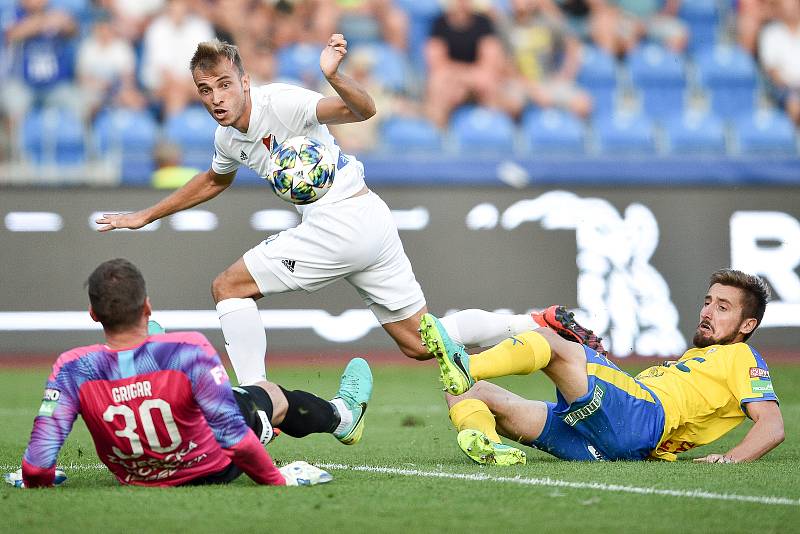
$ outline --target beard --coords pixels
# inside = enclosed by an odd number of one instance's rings
[[[718,338],[712,335],[707,335],[698,328],[695,333],[693,339],[693,346],[697,348],[705,348],[712,345],[724,345],[729,344],[737,337],[737,332],[734,332],[726,336]]]

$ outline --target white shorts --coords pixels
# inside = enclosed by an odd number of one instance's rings
[[[403,320],[413,315],[425,305],[424,295],[414,275],[411,264],[405,253],[390,209],[378,195],[370,191],[366,194],[305,210],[302,221],[298,226],[271,236],[245,253],[243,260],[262,294],[266,295],[298,290],[315,291],[343,278],[354,286],[366,304],[381,324]]]

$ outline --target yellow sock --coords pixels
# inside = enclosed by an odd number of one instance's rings
[[[497,433],[495,419],[488,407],[483,401],[476,399],[465,399],[453,405],[449,411],[450,419],[458,431],[466,429],[478,430],[482,432],[491,440],[500,443],[501,439]]]
[[[551,349],[546,339],[540,334],[534,331],[529,331],[506,339],[494,347],[483,352],[470,356],[469,361],[470,374],[476,381],[515,374],[522,375],[531,373],[544,367],[549,363],[551,356]]]

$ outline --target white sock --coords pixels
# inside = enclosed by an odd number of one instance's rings
[[[539,327],[532,318],[530,314],[515,315],[496,313],[475,309],[467,309],[452,314],[440,319],[449,336],[455,341],[469,348],[474,347],[487,347],[492,346],[511,336],[519,334],[526,331],[533,330]]]
[[[330,401],[337,411],[340,417],[340,423],[334,431],[333,435],[340,435],[352,425],[353,419],[353,415],[341,398],[337,397]]]
[[[265,361],[266,345],[266,335],[259,311],[254,300],[250,298],[230,298],[218,302],[216,307],[225,340],[227,353],[231,362],[240,385],[250,385],[266,379]]]

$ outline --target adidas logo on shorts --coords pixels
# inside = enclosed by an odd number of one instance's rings
[[[282,264],[291,272],[293,273],[295,269],[295,260],[284,259],[283,261],[282,259]]]

